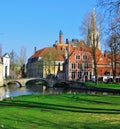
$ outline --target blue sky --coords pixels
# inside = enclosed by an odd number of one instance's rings
[[[62,30],[64,35],[64,42],[67,37],[70,41],[73,38],[81,39],[82,37],[80,31],[80,29],[81,23],[84,18],[86,13],[91,11],[95,6],[96,4],[96,0],[0,0],[0,43],[2,46],[2,52],[3,54],[7,52],[9,53],[13,50],[19,55],[21,47],[25,47],[26,48],[27,58],[31,56],[32,55],[34,51],[34,47],[38,47],[36,48],[39,49],[49,46],[52,46],[55,42],[55,41],[59,39],[59,30]]]

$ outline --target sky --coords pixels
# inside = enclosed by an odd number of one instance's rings
[[[82,39],[81,30],[80,32],[80,27],[84,18],[86,14],[96,7],[96,0],[0,0],[0,44],[2,47],[2,54],[7,53],[5,52],[9,53],[13,50],[16,52],[18,56],[22,47],[26,48],[26,50],[27,60],[34,52],[34,47],[37,47],[37,50],[41,49],[45,47],[49,47],[53,45],[57,39],[58,41],[59,39],[59,32],[61,29],[64,35],[64,43],[67,37],[70,40],[74,38],[79,40]]]

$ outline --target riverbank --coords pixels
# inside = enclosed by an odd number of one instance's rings
[[[67,89],[73,89],[89,92],[104,93],[111,94],[120,95],[120,84],[110,84],[100,83],[97,85],[93,82],[86,82],[72,81],[67,81],[63,82],[60,82],[55,84],[54,87],[63,87]]]
[[[93,86],[97,87],[102,88],[115,89],[120,90],[120,84],[118,83],[119,84],[114,84],[110,83],[112,84],[106,83],[98,83],[98,85],[97,85],[93,82],[85,82],[84,84],[88,86],[92,86],[95,87]]]
[[[13,128],[36,129],[72,129],[70,128],[77,129],[97,129],[112,128],[119,129],[120,125],[120,96],[106,95],[103,96],[101,95],[77,94],[60,94],[58,95],[35,95],[21,96],[13,98],[9,98],[3,101],[0,101],[0,128],[13,129]]]

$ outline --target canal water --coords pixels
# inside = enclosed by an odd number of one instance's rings
[[[0,100],[2,100],[6,98],[11,97],[11,98],[13,97],[25,95],[34,94],[54,94],[69,93],[74,93],[72,94],[81,93],[95,94],[99,94],[105,95],[109,94],[105,92],[101,93],[96,92],[92,91],[88,91],[77,89],[68,89],[61,87],[47,88],[46,86],[42,85],[29,85],[22,87],[18,87],[20,86],[15,84],[11,84],[9,85],[8,85],[4,87],[0,87]]]
[[[8,85],[4,87],[0,87],[0,100],[2,100],[9,97],[14,97],[23,95],[36,94],[56,94],[65,93],[69,93],[69,92],[71,93],[72,91],[69,91],[64,88],[59,88],[61,87],[57,88],[47,88],[46,86],[40,85],[30,85],[22,87],[17,86],[19,85],[13,84],[9,84],[11,85]]]

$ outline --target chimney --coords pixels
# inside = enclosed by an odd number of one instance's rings
[[[34,53],[36,53],[37,49],[37,47],[34,47]]]
[[[68,41],[68,37],[66,40],[66,44],[70,43]]]

